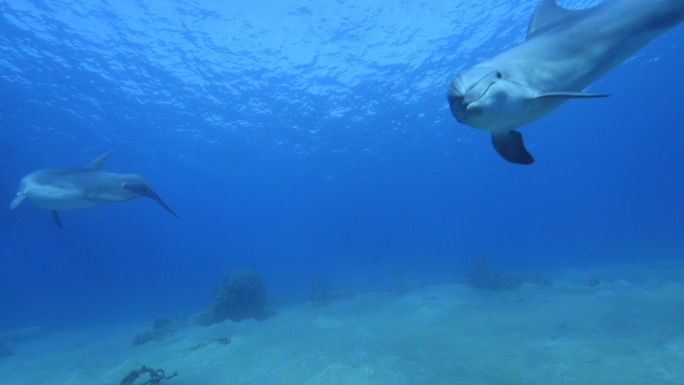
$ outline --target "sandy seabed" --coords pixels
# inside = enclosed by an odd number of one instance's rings
[[[117,385],[129,371],[145,365],[179,375],[161,384],[176,385],[383,384],[506,385],[605,384],[684,385],[684,280],[669,278],[629,278],[605,280],[598,286],[587,285],[587,272],[566,272],[556,277],[554,286],[524,286],[516,290],[498,291],[479,290],[463,284],[432,285],[411,291],[401,296],[390,293],[363,294],[322,304],[304,303],[280,307],[272,317],[262,321],[225,322],[208,327],[193,326],[179,330],[165,339],[135,346],[130,342],[136,333],[149,328],[149,324],[109,325],[91,329],[56,332],[14,345],[15,355],[0,360],[0,383],[7,385]],[[148,377],[142,376],[134,383],[142,385]],[[229,337],[230,344],[219,343],[221,337]]]

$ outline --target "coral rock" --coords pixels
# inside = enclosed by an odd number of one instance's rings
[[[235,321],[251,318],[260,318],[263,314],[265,302],[265,293],[261,279],[252,271],[245,269],[234,269],[227,274],[216,288],[214,294],[211,307],[200,315],[197,320],[198,323],[207,325],[223,321],[227,319]]]

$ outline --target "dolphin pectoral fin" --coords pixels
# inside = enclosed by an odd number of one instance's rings
[[[580,92],[548,92],[546,93],[541,93],[535,96],[534,99],[551,98],[562,98],[566,99],[579,98],[594,98],[609,97],[609,94],[586,93]]]
[[[14,200],[12,201],[10,205],[10,209],[16,209],[27,197],[27,196],[21,193],[18,193]]]
[[[51,213],[53,220],[57,226],[61,229],[63,229],[63,225],[61,222],[58,212],[55,210],[51,210]]]
[[[125,189],[145,197],[152,199],[174,216],[174,217],[179,218],[179,217],[149,186],[142,184],[128,183],[124,183],[122,187]]]
[[[492,142],[495,149],[504,159],[512,163],[528,165],[534,162],[532,155],[525,148],[521,134],[513,130],[504,133],[496,134],[492,134]]]

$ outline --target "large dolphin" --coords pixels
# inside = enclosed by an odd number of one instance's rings
[[[147,181],[141,176],[137,174],[128,174],[114,173],[103,170],[103,166],[106,160],[113,154],[112,150],[101,155],[82,168],[64,169],[42,169],[31,173],[22,178],[19,190],[15,198],[10,205],[10,209],[15,209],[25,200],[29,200],[37,206],[51,211],[56,224],[61,228],[63,227],[56,210],[74,209],[130,200],[142,196],[152,199],[177,218],[177,214],[151,189]]]
[[[448,101],[452,113],[458,121],[491,132],[494,148],[505,160],[520,164],[531,164],[534,160],[524,146],[521,134],[515,131],[517,127],[533,121],[551,112],[569,99],[602,97],[607,95],[581,92],[593,81],[633,54],[663,32],[684,20],[684,0],[609,0],[591,8],[580,10],[569,10],[561,7],[553,0],[540,0],[529,24],[526,41],[462,72],[453,80],[448,89]]]

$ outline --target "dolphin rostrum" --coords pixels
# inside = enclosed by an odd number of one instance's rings
[[[134,199],[142,196],[152,199],[178,219],[178,215],[150,188],[148,183],[141,175],[114,173],[103,170],[104,163],[114,152],[110,151],[101,155],[82,168],[62,169],[42,169],[31,173],[22,178],[19,190],[15,198],[10,205],[10,209],[15,209],[25,200],[29,200],[39,207],[51,210],[54,221],[59,227],[63,228],[57,210],[75,209]]]
[[[663,32],[684,20],[684,0],[608,0],[594,7],[581,10],[563,9],[553,0],[540,0],[529,24],[526,41],[460,73],[451,83],[448,90],[448,100],[452,114],[459,122],[491,132],[494,149],[506,160],[520,164],[531,164],[534,160],[523,144],[522,136],[514,129],[548,114],[569,99],[605,97],[609,95],[582,92],[590,83],[626,59]]]

